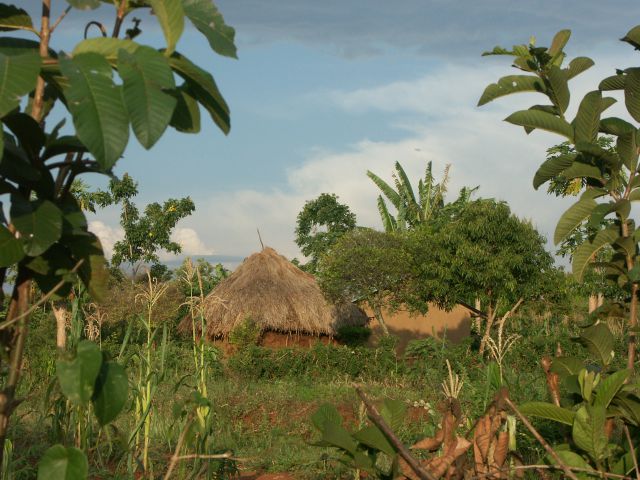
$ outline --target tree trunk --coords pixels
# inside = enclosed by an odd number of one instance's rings
[[[389,331],[387,326],[384,320],[381,309],[380,307],[373,307],[373,311],[377,321],[379,323],[384,335],[387,336],[389,335]]]
[[[637,297],[638,293],[638,284],[634,283],[632,285],[629,324],[628,351],[628,363],[627,367],[630,371],[634,371],[635,362],[636,340],[636,334],[635,330],[637,327],[637,305],[638,301]]]
[[[591,312],[595,311],[598,306],[598,298],[595,294],[591,294],[589,297],[588,302],[588,313],[593,313]]]
[[[56,320],[56,344],[59,349],[64,350],[66,346],[66,323],[68,316],[68,312],[64,306],[60,306],[52,305],[53,314]]]
[[[19,268],[10,303],[5,318],[5,322],[16,322],[7,330],[8,335],[3,338],[3,347],[9,350],[9,373],[4,388],[0,393],[0,465],[3,461],[4,447],[7,436],[10,416],[15,408],[20,402],[15,399],[16,391],[22,367],[25,342],[27,334],[29,317],[27,313],[31,288],[31,280],[22,268]]]
[[[487,341],[490,336],[492,327],[495,321],[496,312],[491,304],[488,304],[487,309],[487,316],[486,323],[485,332],[482,337],[479,349],[479,354],[482,356],[485,350]]]
[[[481,316],[476,314],[474,317],[474,321],[476,330],[479,334],[481,331]],[[481,311],[481,301],[479,298],[475,298],[475,305],[476,310]]]

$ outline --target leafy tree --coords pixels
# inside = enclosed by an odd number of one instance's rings
[[[124,263],[128,263],[132,270],[132,279],[135,280],[140,267],[143,263],[152,264],[157,275],[160,273],[158,251],[162,249],[178,255],[181,251],[181,246],[170,238],[172,232],[178,222],[193,212],[195,208],[194,204],[189,197],[178,199],[169,199],[161,205],[156,202],[147,205],[142,216],[132,200],[138,193],[137,184],[128,174],[124,174],[122,179],[111,179],[108,192],[98,192],[96,202],[103,206],[117,204],[121,206],[120,224],[124,231],[124,239],[115,243],[111,263],[116,267]]]
[[[186,258],[178,269],[174,273],[175,277],[182,280],[183,293],[188,296],[199,297],[208,295],[220,282],[229,276],[231,272],[219,263],[214,265],[203,258],[198,258],[194,266],[191,258]],[[188,269],[187,262],[192,263],[192,267]],[[200,281],[197,277],[199,271]],[[187,272],[190,272],[190,278]],[[199,288],[201,283],[202,289]]]
[[[552,258],[544,249],[545,239],[527,222],[521,220],[512,214],[507,204],[490,199],[472,201],[455,216],[437,225],[423,227],[410,232],[407,243],[413,262],[412,287],[404,291],[409,295],[405,303],[416,309],[424,309],[425,302],[433,302],[447,310],[462,301],[470,304],[477,298],[485,305],[486,317],[485,331],[481,347],[481,352],[497,315],[509,309],[521,299],[528,299],[540,295],[544,289],[545,276],[552,266]]]
[[[10,302],[1,323],[2,371],[6,372],[0,393],[3,399],[0,411],[0,464],[2,459],[10,416],[20,402],[16,397],[29,321],[31,288],[33,281],[45,295],[39,302],[66,295],[78,277],[95,298],[104,291],[108,275],[100,241],[87,229],[87,221],[78,201],[70,192],[76,177],[87,172],[110,174],[125,151],[131,130],[144,148],[151,148],[169,127],[185,133],[200,131],[200,105],[225,134],[230,130],[229,110],[212,76],[177,50],[186,16],[206,38],[215,52],[235,58],[234,34],[211,1],[169,0],[113,0],[114,22],[111,36],[83,40],[67,53],[55,51],[51,41],[64,16],[54,21],[50,18],[53,0],[43,0],[40,28],[36,28],[27,11],[12,5],[0,4],[0,78],[0,118],[3,133],[0,137],[0,198],[8,205],[9,218],[0,217],[0,283],[4,283],[7,268],[14,267],[17,272]],[[141,30],[136,26],[120,35],[125,19],[140,8],[152,8],[165,38],[165,47],[155,48],[131,40]],[[79,360],[76,367],[59,370],[61,382],[90,384],[83,394],[93,391],[93,381],[100,392],[99,401],[106,401],[112,386],[110,373],[87,377],[84,362]],[[96,8],[103,3],[97,0],[68,0],[67,14],[74,8]],[[48,115],[56,105],[65,118],[55,126],[48,125]],[[90,350],[93,371],[100,371],[101,353]],[[60,133],[66,118],[73,120],[73,129],[67,136]],[[41,467],[42,478],[52,478],[52,465]],[[18,30],[34,35],[35,40],[14,36]],[[122,370],[111,364],[119,379],[114,385],[122,380]],[[72,461],[77,469],[82,460]],[[96,415],[102,410],[94,404]]]
[[[391,214],[382,195],[378,195],[378,208],[385,231],[389,232],[396,231],[403,231],[430,222],[445,210],[445,196],[447,189],[449,165],[446,165],[442,181],[437,184],[432,172],[432,162],[428,162],[424,178],[419,180],[417,189],[418,193],[417,198],[403,167],[396,161],[393,177],[395,189],[371,171],[367,171],[367,175],[379,188],[397,212],[396,218]],[[457,207],[469,200],[470,196],[475,189],[464,187],[460,192],[459,198],[451,205]]]
[[[297,217],[296,236],[296,242],[305,256],[310,257],[310,261],[303,267],[312,273],[316,271],[319,258],[333,246],[342,235],[356,227],[356,216],[352,213],[347,205],[338,202],[338,197],[334,194],[323,193],[318,198],[306,202],[302,210]]]
[[[580,102],[574,120],[566,118],[571,96],[568,81],[592,66],[595,62],[585,57],[577,57],[563,67],[566,55],[563,50],[570,37],[570,30],[562,30],[555,35],[550,47],[537,47],[533,40],[527,45],[518,45],[509,50],[497,47],[486,55],[505,55],[514,57],[513,66],[523,71],[525,75],[510,75],[487,87],[479,101],[479,106],[508,94],[526,91],[538,92],[545,96],[548,103],[513,113],[505,121],[523,127],[527,133],[535,129],[543,129],[562,136],[575,151],[549,159],[542,164],[534,176],[533,184],[535,189],[560,175],[568,181],[576,180],[581,188],[580,199],[563,214],[556,227],[554,240],[557,245],[574,232],[587,219],[594,230],[573,252],[572,269],[577,278],[582,280],[588,268],[594,266],[591,260],[601,250],[610,247],[613,251],[612,260],[594,265],[604,269],[610,278],[628,291],[629,322],[628,351],[628,369],[634,369],[636,353],[637,308],[640,271],[638,264],[638,237],[635,222],[630,216],[631,203],[640,199],[638,175],[638,128],[627,120],[615,117],[602,117],[605,112],[617,100],[602,94],[609,91],[622,91],[627,112],[633,121],[640,122],[640,68],[628,68],[602,80],[597,89],[586,94]],[[640,47],[640,26],[636,26],[621,39],[636,48]],[[598,140],[603,134],[615,138],[615,153],[602,147]]]
[[[320,286],[328,299],[334,302],[345,302],[364,301],[370,306],[384,333],[388,335],[388,330],[382,314],[382,308],[397,308],[400,303],[401,293],[408,282],[411,270],[411,259],[404,247],[404,238],[394,233],[386,233],[364,228],[358,228],[347,233],[340,237],[332,248],[321,258],[316,275]]]

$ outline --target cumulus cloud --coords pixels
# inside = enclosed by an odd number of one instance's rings
[[[192,228],[178,227],[172,233],[171,240],[182,246],[182,255],[193,256],[204,256],[213,254],[213,249],[207,246],[201,239],[196,230]],[[167,254],[172,257],[172,254]]]
[[[118,241],[124,239],[124,230],[119,227],[113,227],[108,225],[101,221],[95,220],[89,222],[89,230],[95,234],[100,240],[107,259],[112,257],[114,244]]]

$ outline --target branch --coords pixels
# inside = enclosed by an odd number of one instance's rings
[[[630,434],[628,427],[625,423],[624,425],[624,429],[627,440],[629,444],[631,456],[632,456],[634,466],[636,473],[636,480],[640,480],[640,470],[638,464],[635,450]]]
[[[44,59],[48,57],[48,53],[50,36],[50,10],[51,0],[42,0],[42,14],[39,51],[41,57]],[[43,77],[39,75],[34,94],[34,98],[31,115],[39,124],[42,120],[43,114],[44,99],[45,81]]]
[[[50,34],[54,32],[54,31],[67,14],[69,13],[72,8],[70,5],[69,5],[58,18],[50,29]]]
[[[121,0],[118,7],[116,19],[113,30],[112,35],[113,38],[118,38],[120,31],[125,15],[125,11],[127,4],[127,0]]]
[[[367,410],[370,419],[384,434],[398,452],[398,454],[402,457],[421,480],[437,480],[434,476],[427,471],[423,469],[419,462],[410,452],[407,448],[397,437],[392,430],[386,423],[374,405],[369,400],[359,386],[355,386],[356,392],[364,404]]]

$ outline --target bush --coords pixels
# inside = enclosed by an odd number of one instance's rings
[[[343,344],[350,347],[355,347],[364,346],[371,335],[372,332],[370,328],[359,326],[342,326],[337,331],[336,339]]]
[[[251,318],[247,317],[244,321],[237,325],[229,334],[228,340],[230,344],[235,346],[237,350],[241,351],[253,346],[257,345],[261,335],[261,330]]]
[[[398,363],[394,348],[386,346],[377,348],[357,347],[352,348],[342,345],[326,345],[318,343],[309,349],[293,348],[287,348],[275,350],[268,348],[253,345],[239,351],[228,360],[227,366],[230,373],[242,377],[256,379],[265,379],[306,377],[316,379],[334,379],[347,377],[353,379],[370,379],[381,380],[403,372],[403,363]]]

